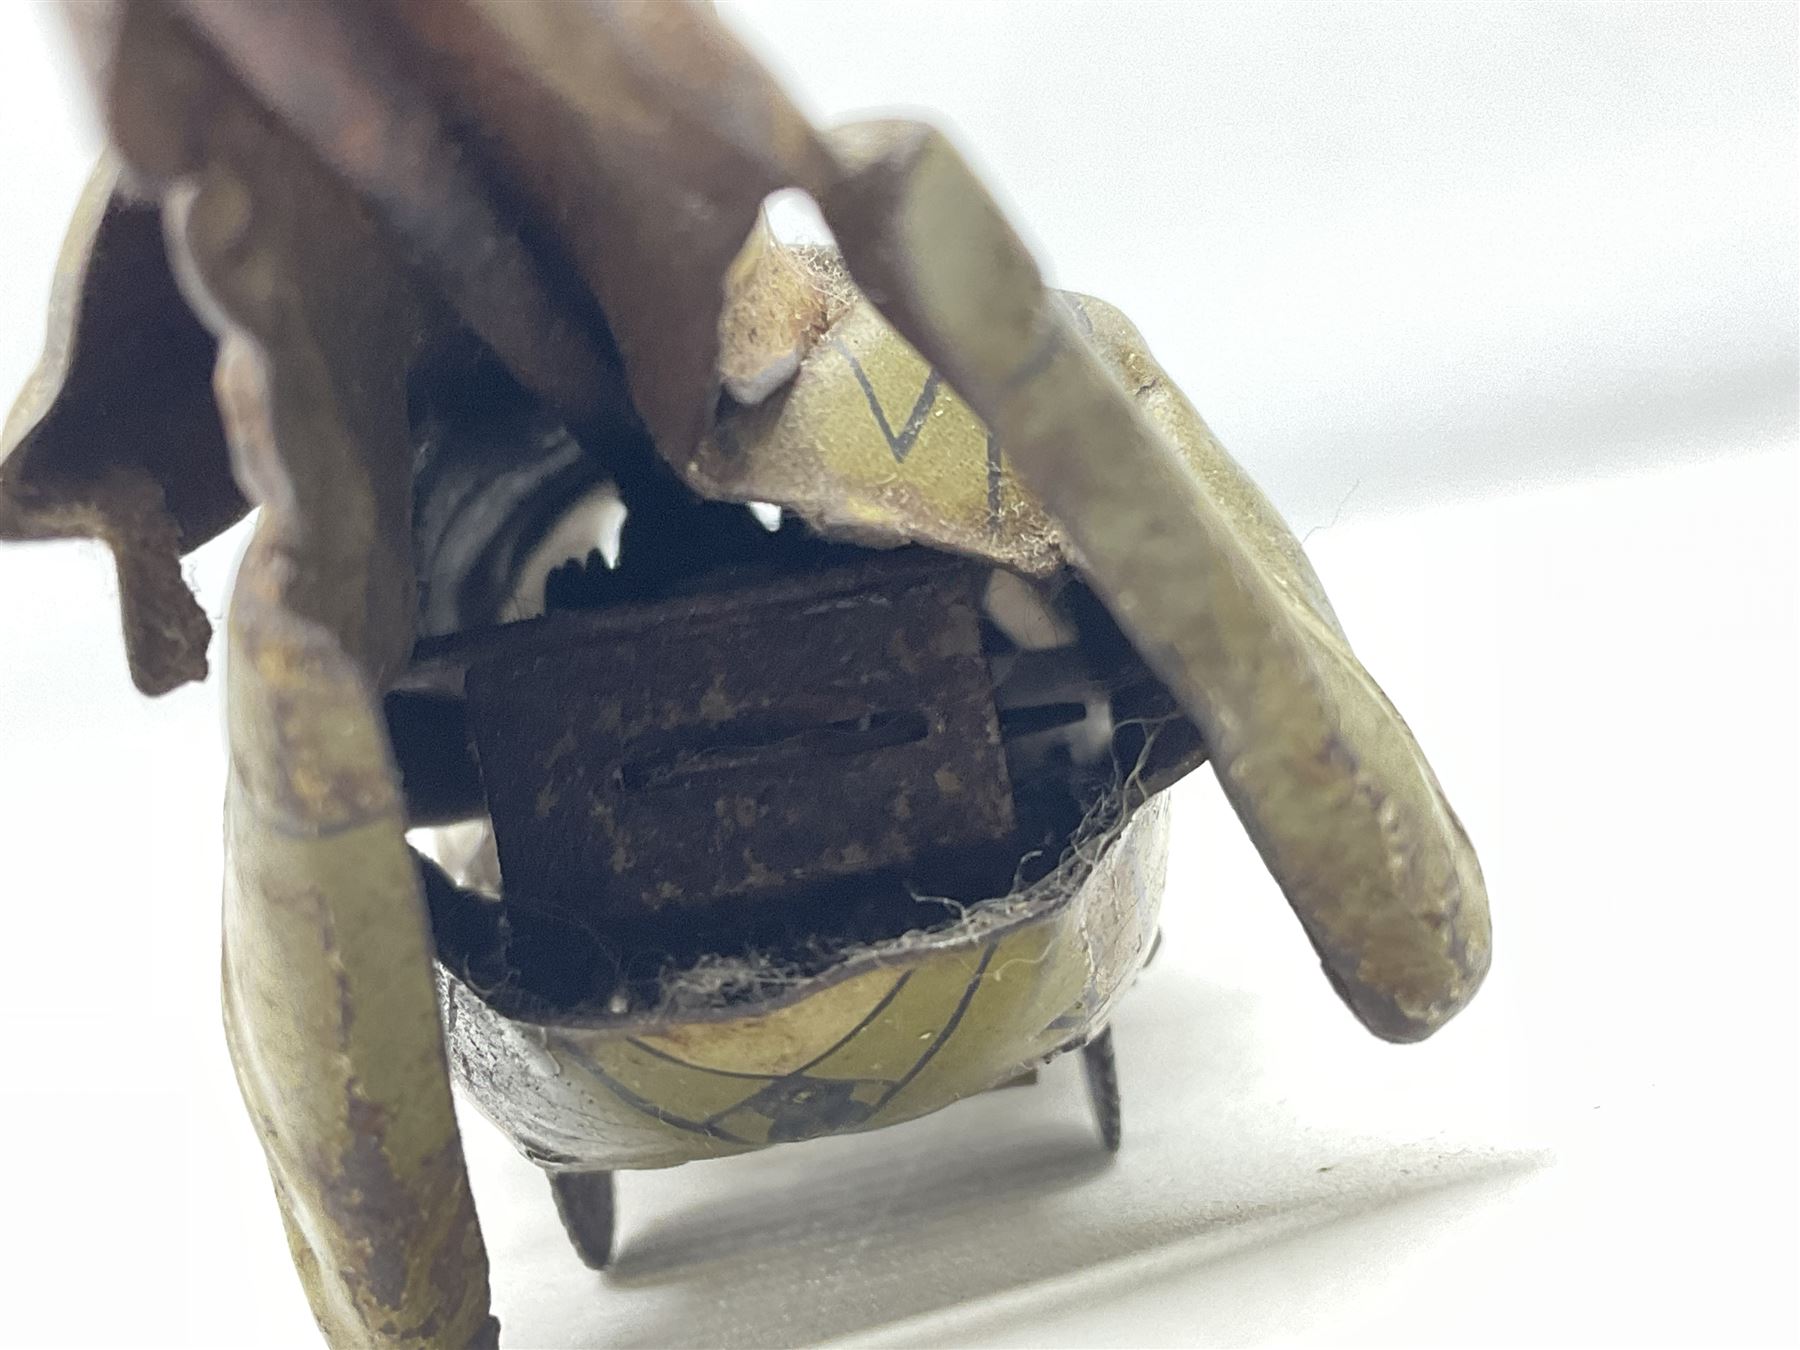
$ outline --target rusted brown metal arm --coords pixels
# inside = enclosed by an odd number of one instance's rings
[[[593,422],[606,410],[627,406],[616,358],[598,313],[578,291],[553,289],[513,221],[507,219],[472,147],[454,132],[416,72],[419,64],[395,26],[374,7],[267,0],[178,0],[178,6],[258,98],[376,210],[462,318],[534,389],[578,422]]]

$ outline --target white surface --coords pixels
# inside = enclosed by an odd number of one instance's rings
[[[466,1139],[509,1344],[1338,1344],[1793,1343],[1797,1257],[1796,831],[1795,12],[1791,7],[1146,9],[732,6],[821,115],[906,101],[946,113],[1029,224],[1059,281],[1119,302],[1303,533],[1347,629],[1422,739],[1483,854],[1497,915],[1496,971],[1474,1008],[1424,1047],[1375,1044],[1340,1009],[1208,775],[1183,786],[1163,954],[1118,1019],[1127,1144],[1110,1167],[1097,1154],[1072,1063],[1053,1065],[1038,1088],[993,1095],[897,1130],[622,1180],[621,1268],[600,1281],[569,1256],[539,1179],[472,1115]],[[62,544],[0,553],[0,818],[11,900],[0,1005],[0,1344],[315,1345],[255,1144],[229,1079],[216,1012],[220,731],[211,687],[144,704],[127,686],[103,552]],[[94,142],[44,13],[0,6],[0,387],[14,388],[35,357],[53,250]],[[195,564],[216,613],[230,545]]]

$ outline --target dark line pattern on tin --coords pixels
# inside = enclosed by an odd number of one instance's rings
[[[633,1037],[627,1037],[625,1043],[633,1048],[662,1061],[696,1072],[727,1078],[749,1080],[762,1085],[770,1081],[770,1075],[749,1072],[720,1069],[687,1061]]]
[[[696,1133],[723,1142],[754,1147],[754,1142],[708,1122],[695,1121],[667,1112],[618,1082],[589,1055],[572,1047],[566,1047],[566,1052],[571,1054],[610,1091],[627,1105],[662,1123],[689,1133]]]
[[[911,977],[912,971],[908,970],[901,975],[884,995],[857,1024],[824,1051],[797,1068],[779,1076],[763,1080],[769,1089],[790,1081],[797,1083],[813,1068],[842,1049],[863,1032],[893,1001]],[[753,1098],[746,1098],[707,1117],[707,1123],[715,1122],[740,1109]],[[881,1082],[881,1079],[865,1079],[864,1082]]]
[[[849,1031],[830,1047],[784,1077],[794,1077],[805,1073],[846,1046],[865,1029],[890,1005],[910,979],[912,971],[908,970],[901,975],[867,1014]]]
[[[937,1054],[953,1033],[965,1014],[984,978],[986,972],[999,944],[998,938],[987,946],[954,1011],[934,1041],[901,1079],[890,1087],[870,1110],[871,1117],[879,1113],[901,1091],[908,1086]]]
[[[880,430],[897,463],[903,463],[913,447],[936,400],[941,384],[941,375],[934,369],[929,371],[924,384],[905,423],[898,434],[892,429],[882,405],[860,360],[839,337],[827,336],[827,342],[846,359]]]
[[[663,1061],[694,1071],[722,1077],[752,1080],[766,1085],[784,1078],[803,1074],[844,1047],[888,1007],[910,978],[912,970],[903,973],[859,1022],[829,1047],[799,1067],[779,1075],[761,1074],[721,1069],[691,1062],[655,1047],[635,1037],[627,1038],[627,1044]]]

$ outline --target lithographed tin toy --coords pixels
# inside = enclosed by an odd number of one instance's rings
[[[1108,1019],[1156,943],[1171,782],[1208,760],[1348,1005],[1380,1037],[1425,1037],[1470,999],[1488,964],[1487,901],[1471,847],[1407,728],[1353,655],[1298,543],[1112,307],[1047,289],[1009,225],[942,135],[912,122],[817,131],[707,11],[687,6],[471,0],[147,0],[70,6],[113,146],[79,209],[60,267],[45,357],[5,429],[0,538],[99,537],[114,551],[130,670],[149,695],[205,676],[209,625],[182,581],[181,557],[258,508],[224,641],[230,740],[224,986],[228,1038],[316,1315],[333,1344],[481,1346],[498,1338],[450,1095],[451,1077],[542,1168],[581,1255],[603,1265],[611,1248],[611,1174],[898,1122],[1024,1077],[1062,1050],[1081,1050],[1106,1146],[1121,1137]],[[762,220],[767,195],[797,186],[817,199],[837,248],[782,244]]]

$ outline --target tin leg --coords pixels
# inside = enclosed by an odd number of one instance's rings
[[[1083,1069],[1090,1100],[1103,1143],[1108,1152],[1117,1152],[1121,1144],[1122,1123],[1117,1073],[1110,1027],[1086,1045],[1081,1051]]]
[[[614,1180],[611,1171],[550,1173],[549,1180],[557,1211],[574,1249],[589,1268],[603,1271],[611,1260],[614,1232]]]

